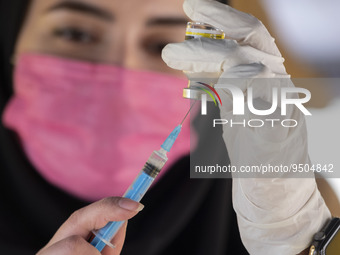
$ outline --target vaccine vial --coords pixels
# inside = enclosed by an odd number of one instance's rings
[[[206,72],[200,73],[195,73],[187,71],[184,71],[185,75],[187,76],[189,80],[188,87],[183,89],[183,97],[188,99],[201,100],[202,91],[200,88],[202,85],[194,80],[200,81],[206,80],[209,85],[213,86],[214,78],[219,77],[220,73],[210,73]],[[185,39],[188,40],[202,37],[214,39],[225,39],[225,33],[220,29],[214,27],[206,23],[198,22],[188,22],[186,30]]]
[[[200,22],[188,22],[187,25],[185,38],[186,40],[201,37],[203,37],[215,39],[224,39],[225,37],[223,30],[214,27],[208,24]]]

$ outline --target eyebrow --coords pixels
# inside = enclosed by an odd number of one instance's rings
[[[170,26],[182,25],[186,25],[189,20],[183,17],[160,17],[158,18],[153,18],[148,21],[146,25],[149,26],[165,25]]]
[[[73,1],[64,1],[62,2],[57,4],[51,7],[46,11],[49,12],[66,9],[67,10],[79,12],[93,16],[101,19],[107,21],[111,21],[115,20],[113,14],[105,10],[92,5],[86,4],[88,3],[84,3]]]

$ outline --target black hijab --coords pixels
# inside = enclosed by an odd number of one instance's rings
[[[11,60],[15,45],[16,39],[25,16],[28,5],[30,1],[16,0],[6,1],[8,0],[1,0],[0,5],[0,93],[1,99],[0,101],[2,110],[4,104],[9,98],[12,93],[12,67]]]
[[[12,80],[13,66],[11,62],[17,37],[28,8],[30,0],[1,0],[0,5],[0,194],[2,194],[0,201],[0,224],[1,228],[0,233],[0,254],[31,254],[48,241],[53,233],[72,211],[87,204],[72,197],[66,194],[62,191],[52,186],[41,177],[27,159],[22,150],[19,142],[15,134],[3,126],[1,119],[4,108],[13,93],[12,84]],[[43,220],[49,214],[53,217],[48,220]],[[64,203],[71,206],[60,206]]]

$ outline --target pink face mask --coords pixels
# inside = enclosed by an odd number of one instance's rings
[[[32,54],[23,54],[20,59],[15,71],[15,94],[5,110],[3,118],[4,124],[19,134],[24,150],[32,163],[45,179],[56,186],[80,198],[91,201],[108,196],[121,196],[136,176],[153,150],[158,149],[189,108],[189,101],[182,98],[182,88],[186,86],[186,81],[172,76],[153,72],[129,70],[115,66],[93,64],[49,56]],[[189,153],[190,145],[189,125],[187,121],[169,156],[169,160],[161,175],[179,158]]]

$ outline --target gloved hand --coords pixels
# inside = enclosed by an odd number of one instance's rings
[[[256,109],[269,109],[272,104],[272,87],[293,87],[283,64],[284,60],[275,44],[273,39],[261,22],[252,16],[238,11],[228,6],[212,0],[185,0],[184,5],[184,10],[191,20],[207,23],[223,30],[228,37],[233,39],[216,40],[205,38],[199,38],[168,45],[164,48],[162,56],[164,61],[171,67],[175,69],[192,72],[202,72],[221,73],[216,86],[221,87],[226,83],[238,86],[246,95],[250,87],[253,89],[254,105]],[[313,236],[331,216],[319,192],[314,178],[282,178],[295,176],[289,173],[281,173],[274,178],[258,178],[262,175],[254,175],[250,178],[233,178],[233,205],[236,212],[242,241],[250,254],[285,254],[290,255],[299,253],[309,246]],[[306,127],[303,113],[296,107],[289,107],[286,116],[281,116],[280,108],[269,116],[256,116],[256,119],[294,119],[298,122],[298,126],[289,128],[282,126],[279,121],[272,127],[255,128],[238,126],[231,127],[227,125],[223,125],[223,138],[228,149],[231,164],[238,167],[248,165],[272,164],[270,165],[310,164],[307,148],[307,140]],[[224,106],[220,107],[222,119],[239,119],[232,112],[232,97],[230,91],[222,88],[219,92]],[[254,117],[251,112],[247,112],[241,117],[247,120]]]

